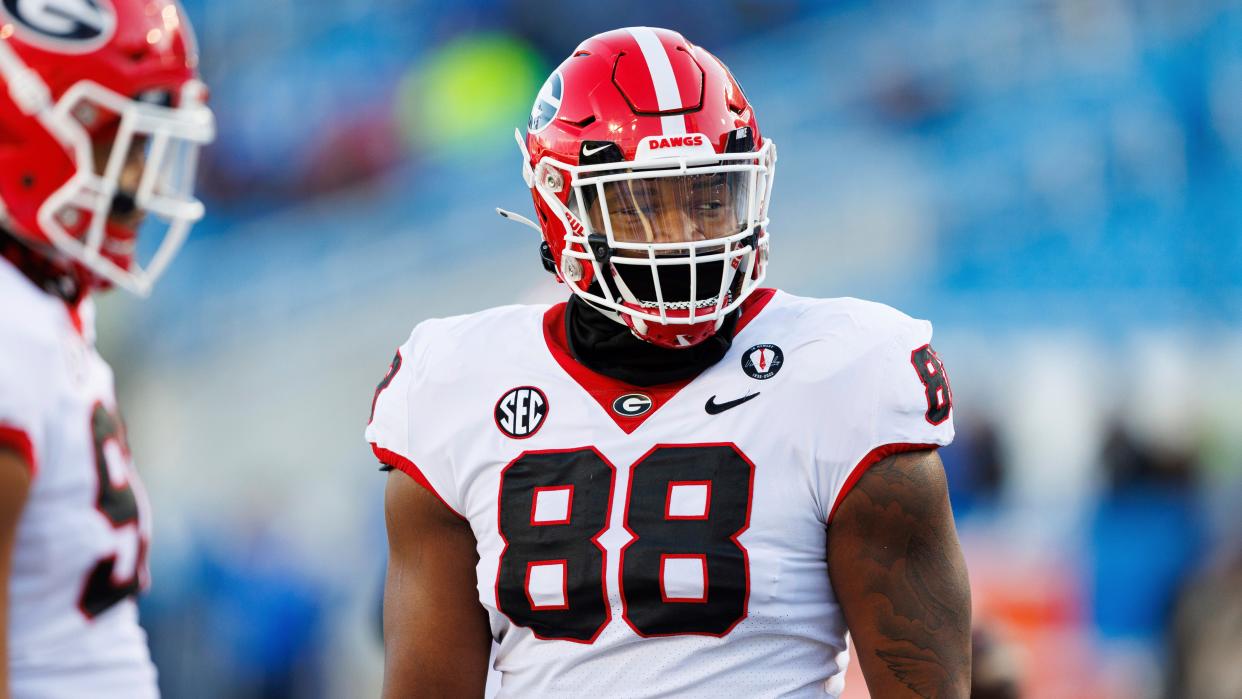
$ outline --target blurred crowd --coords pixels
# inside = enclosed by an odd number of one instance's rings
[[[211,211],[155,297],[140,307],[115,301],[105,307],[104,350],[116,363],[139,464],[155,504],[154,586],[142,609],[165,692],[169,697],[338,697],[373,695],[380,677],[376,612],[383,565],[382,486],[361,438],[372,386],[415,321],[504,303],[555,300],[562,294],[538,268],[537,241],[491,214],[494,205],[525,210],[513,138],[546,74],[582,37],[632,23],[669,26],[722,56],[756,104],[763,129],[782,147],[773,214],[773,282],[798,294],[872,297],[937,323],[936,344],[953,378],[958,438],[943,456],[975,590],[978,697],[1242,697],[1242,470],[1242,168],[1242,6],[1232,0],[1060,0],[1002,3],[777,0],[661,3],[381,0],[327,2],[184,0],[196,24],[221,136],[206,156],[202,189]]]

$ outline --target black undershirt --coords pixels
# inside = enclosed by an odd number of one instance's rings
[[[587,302],[575,295],[570,298],[565,312],[566,336],[570,352],[577,361],[593,371],[635,386],[647,387],[689,379],[721,360],[730,348],[740,312],[736,311],[728,316],[717,333],[703,342],[688,348],[676,349],[662,347],[639,339],[633,335],[629,328],[605,316]]]
[[[49,256],[37,252],[6,231],[0,228],[0,257],[6,259],[34,284],[47,293],[61,299],[72,307],[80,303],[85,294],[85,288],[61,266],[53,262]]]

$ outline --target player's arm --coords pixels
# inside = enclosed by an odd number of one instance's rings
[[[383,693],[384,699],[405,699],[415,697],[484,697],[491,638],[486,612],[477,599],[475,567],[478,561],[475,538],[468,524],[404,472],[392,471],[388,477],[385,508],[389,543],[389,560],[384,599],[385,675]]]
[[[907,697],[965,698],[969,695],[971,666],[971,611],[969,583],[950,508],[943,466],[936,452],[928,450],[900,454],[882,460],[866,471],[841,503],[828,528],[828,567],[833,587],[854,640],[861,667],[872,697]]]
[[[31,467],[19,453],[0,445],[0,699],[7,699],[9,695],[7,638],[8,583],[16,532],[21,513],[26,501],[30,485]]]

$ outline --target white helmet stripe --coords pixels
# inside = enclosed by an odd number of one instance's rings
[[[658,107],[662,111],[681,110],[683,106],[677,81],[666,49],[656,32],[649,27],[635,27],[627,29],[639,46],[652,78]],[[667,115],[661,117],[662,135],[678,135],[687,133],[685,115]]]

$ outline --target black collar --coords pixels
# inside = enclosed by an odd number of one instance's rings
[[[53,262],[51,255],[45,255],[31,248],[6,231],[0,228],[0,256],[11,263],[36,286],[45,292],[62,300],[71,307],[80,303],[85,294],[84,286],[64,266]]]
[[[717,333],[702,343],[683,349],[664,348],[639,339],[625,326],[605,316],[589,303],[574,295],[570,299],[565,312],[566,336],[569,351],[577,361],[593,371],[635,386],[647,387],[690,379],[721,360],[730,349],[740,313],[736,311],[728,316]]]

